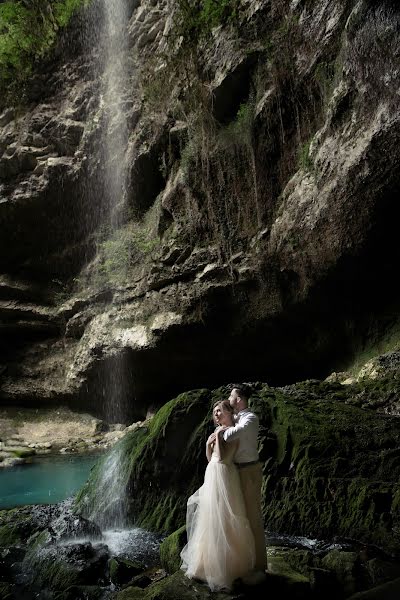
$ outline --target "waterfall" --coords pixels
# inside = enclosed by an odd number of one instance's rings
[[[123,467],[123,452],[121,444],[117,444],[109,453],[101,463],[100,466],[96,489],[96,503],[89,518],[100,526],[104,530],[113,530],[117,528],[124,528],[126,525],[127,501],[126,484],[126,479]]]
[[[113,239],[126,218],[126,197],[127,169],[126,152],[128,141],[127,108],[130,78],[127,28],[130,17],[126,0],[103,0],[101,13],[103,17],[101,46],[103,64],[102,87],[100,99],[100,108],[103,122],[101,143],[102,151],[101,158],[104,162],[102,179],[103,183],[103,209],[106,217],[102,227],[106,239]],[[101,463],[98,474],[97,487],[98,503],[92,516],[103,528],[123,527],[125,523],[126,507],[126,493],[124,476],[121,459],[121,447],[119,443]],[[127,419],[126,399],[129,395],[129,382],[127,360],[125,354],[115,354],[100,375],[99,385],[105,420],[112,422],[120,422]]]
[[[127,107],[130,77],[127,28],[130,17],[126,0],[103,0],[103,42],[103,87],[101,92],[100,105],[103,117],[102,140],[104,165],[103,178],[103,202],[105,206],[106,219],[103,228],[107,240],[115,238],[126,217],[126,199],[127,169],[126,152],[128,140]],[[127,392],[127,365],[125,356],[117,353],[102,374],[103,413],[108,421],[117,422],[127,418],[126,397],[130,395]]]
[[[129,17],[126,0],[104,0],[104,50],[105,54],[104,71],[104,89],[102,95],[102,103],[106,120],[105,137],[104,141],[105,157],[104,192],[109,214],[109,231],[111,237],[121,225],[125,208],[127,169],[125,154],[128,138],[127,115],[127,85],[129,81],[129,63],[127,37],[127,26]]]

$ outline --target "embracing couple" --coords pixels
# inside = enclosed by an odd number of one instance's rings
[[[254,585],[265,581],[266,556],[264,530],[261,509],[262,468],[258,458],[257,441],[259,426],[258,418],[248,407],[249,393],[246,386],[237,385],[233,387],[228,400],[218,401],[213,408],[213,419],[217,428],[205,443],[208,462],[203,485],[189,498],[187,508],[187,530],[188,542],[181,552],[182,567],[187,577],[201,580],[207,583],[211,590],[230,590],[234,581],[240,578],[244,584]]]

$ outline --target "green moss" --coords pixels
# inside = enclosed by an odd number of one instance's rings
[[[307,590],[309,587],[309,579],[294,569],[287,560],[286,552],[273,549],[275,550],[268,554],[268,570],[271,574],[280,576],[285,579],[287,586],[304,586]]]
[[[146,591],[136,586],[131,586],[133,587],[128,587],[116,593],[113,597],[114,600],[144,600],[146,596]]]
[[[337,550],[332,550],[321,560],[322,567],[326,568],[334,572],[340,585],[347,597],[356,591],[356,576],[359,569],[359,558],[357,553]]]
[[[184,525],[165,539],[163,541],[160,546],[160,554],[161,564],[168,574],[172,574],[179,570],[181,563],[180,553],[187,541],[186,526]]]
[[[96,518],[96,514],[104,513],[106,515],[114,499],[116,488],[124,492],[128,486],[129,468],[130,462],[135,455],[139,453],[148,434],[148,429],[143,427],[135,430],[126,435],[108,454],[103,456],[96,464],[91,471],[90,476],[87,482],[76,496],[75,505],[77,512],[81,513],[88,517],[92,517]],[[108,460],[114,455],[119,455],[122,462],[121,467],[114,475],[113,487],[110,487],[107,476],[109,465]],[[122,483],[119,478],[123,478]]]
[[[84,584],[85,582],[81,575],[77,570],[70,567],[69,565],[62,561],[44,560],[37,566],[37,570],[34,579],[35,584],[41,587],[47,587],[56,590],[65,590],[74,585],[80,584]]]
[[[35,450],[30,448],[17,448],[19,449],[11,450],[11,451],[13,455],[19,458],[24,458],[32,456],[36,454]]]
[[[108,459],[107,455],[92,473],[87,484],[77,496],[76,510],[87,516],[100,512],[105,515],[107,494],[115,494],[115,487],[123,486],[127,493],[127,508],[128,518],[133,522],[150,530],[162,532],[173,531],[185,521],[187,497],[201,484],[206,464],[205,443],[208,435],[207,428],[210,423],[210,417],[212,398],[219,396],[217,391],[213,397],[208,390],[196,390],[182,394],[162,407],[151,420],[147,428],[141,428],[129,434],[111,450],[120,455],[119,482],[114,483],[113,490],[109,490],[109,483],[102,487],[102,474]]]
[[[52,538],[50,533],[47,529],[45,530],[37,532],[30,537],[27,542],[27,552],[24,559],[24,564],[32,568],[36,562],[39,551],[48,545],[52,542]]]
[[[89,0],[62,0],[53,3],[36,1],[28,3],[18,1],[7,1],[0,4],[0,91],[19,89],[18,87],[31,73],[36,62],[48,54],[56,41],[59,29],[65,27],[76,10],[82,6],[87,4]]]
[[[17,525],[6,525],[0,526],[0,547],[7,547],[14,546],[18,545],[21,541],[21,536],[20,531]]]
[[[299,152],[298,159],[299,167],[306,171],[313,171],[314,165],[309,153],[312,140],[309,140],[300,147]]]
[[[210,600],[211,596],[214,600],[226,600],[226,594],[218,593],[211,594],[207,585],[200,585],[186,578],[181,571],[177,571],[176,573],[158,582],[151,585],[147,588],[144,596],[144,600]]]
[[[113,557],[109,562],[109,574],[111,582],[115,584],[123,584],[133,579],[137,575],[145,570],[144,565],[125,559],[121,557]]]
[[[25,542],[34,533],[38,530],[39,526],[31,517],[31,507],[23,507],[9,510],[4,510],[0,511],[0,547],[6,547],[15,545],[18,546]]]
[[[82,585],[76,586],[74,585],[61,592],[56,594],[55,600],[75,600],[79,599],[90,600],[102,600],[104,597],[104,589],[98,586],[94,586]]]
[[[121,285],[127,282],[134,266],[144,261],[160,244],[160,239],[154,229],[154,223],[151,223],[152,213],[147,218],[145,223],[130,222],[116,231],[110,232],[106,228],[99,232],[97,243],[97,258],[85,278],[76,278],[75,281],[78,288],[90,285],[101,288],[110,284]]]
[[[52,544],[52,537],[48,530],[38,532],[28,540],[28,550],[23,562],[23,567],[26,572],[30,574],[31,579],[31,583],[39,588],[43,588],[61,591],[75,585],[82,585],[87,584],[85,571],[82,567],[82,562],[77,563],[70,559],[63,556],[61,550]]]
[[[395,422],[372,411],[352,406],[350,400],[355,391],[354,387],[310,381],[279,390],[263,387],[254,399],[257,410],[262,416],[262,422],[269,425],[268,435],[261,438],[260,453],[265,464],[264,495],[264,512],[268,529],[324,537],[337,535],[375,542],[393,550],[398,544],[399,515],[397,511],[399,488],[398,479],[400,475],[398,445],[399,434]],[[368,382],[361,385],[364,400],[376,394],[375,382]]]
[[[238,15],[240,4],[239,0],[196,0],[192,2],[185,0],[178,0],[178,11],[175,24],[176,34],[182,37],[185,46],[192,45],[198,42],[201,38],[209,35],[213,29],[219,26],[234,22]]]

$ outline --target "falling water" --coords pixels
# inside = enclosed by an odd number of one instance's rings
[[[126,154],[128,139],[127,112],[127,102],[129,91],[130,76],[127,29],[129,17],[127,0],[103,0],[103,37],[102,41],[104,68],[102,80],[103,84],[100,100],[100,106],[103,121],[102,158],[104,162],[103,181],[103,203],[105,207],[106,221],[103,225],[107,238],[112,238],[123,223],[126,200],[127,167]],[[118,444],[104,460],[100,469],[97,490],[99,503],[93,516],[103,527],[123,527],[125,522],[126,508],[126,496],[124,475],[122,467],[122,450]],[[108,422],[126,421],[127,416],[124,401],[129,383],[126,356],[116,354],[101,372],[99,384],[102,390],[103,414]]]
[[[123,467],[123,452],[120,444],[117,444],[105,458],[101,464],[96,492],[96,502],[89,519],[94,521],[103,529],[123,529],[126,525],[127,503],[126,482],[126,478]]]
[[[109,231],[111,237],[121,224],[125,205],[127,169],[125,154],[127,146],[128,134],[126,111],[129,77],[129,67],[127,37],[128,12],[126,0],[104,0],[104,41],[105,47],[104,88],[101,100],[106,121],[104,145],[105,151],[105,162],[104,191],[109,212]]]

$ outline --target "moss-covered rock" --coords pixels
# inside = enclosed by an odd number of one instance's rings
[[[212,594],[207,586],[195,581],[188,579],[179,571],[174,574],[162,580],[151,585],[145,590],[141,590],[136,587],[127,588],[114,596],[115,600],[204,600],[212,598],[216,600],[229,600],[232,595],[214,593]]]
[[[376,586],[395,579],[400,576],[400,562],[396,562],[384,560],[380,558],[376,557],[368,561],[367,565],[368,575],[372,584]]]
[[[198,581],[186,578],[183,573],[179,571],[151,585],[145,590],[140,590],[136,587],[129,587],[115,594],[112,600],[217,600],[259,600],[279,594],[297,600],[305,600],[310,598],[310,588],[308,580],[300,574],[296,573],[283,561],[276,565],[278,570],[275,575],[270,574],[264,584],[257,586],[245,586],[238,583],[231,592],[211,592],[208,586]]]
[[[9,450],[11,454],[18,458],[26,458],[32,456],[36,454],[35,450],[31,448],[21,447],[16,447],[14,448],[10,448]]]
[[[300,595],[304,595],[305,597],[310,594],[310,582],[308,578],[300,572],[295,570],[287,559],[288,553],[284,551],[277,550],[268,554],[268,569],[269,573],[282,579],[286,588],[291,591],[291,595],[295,591]]]
[[[144,565],[119,557],[113,557],[109,562],[109,573],[110,579],[112,583],[121,585],[126,583],[130,581],[137,575],[145,570]]]
[[[388,551],[396,551],[399,542],[400,470],[399,433],[396,419],[353,405],[354,398],[361,393],[360,384],[346,386],[315,381],[309,381],[279,389],[261,386],[253,401],[255,409],[260,415],[264,430],[261,435],[260,456],[264,465],[263,508],[267,527],[271,530],[322,538],[335,536],[348,537],[378,544]],[[364,400],[376,395],[376,382],[365,382],[362,387]]]
[[[379,393],[377,381],[367,381],[345,386],[340,384],[310,380],[282,388],[272,388],[264,384],[256,384],[251,406],[259,415],[261,424],[259,449],[264,471],[263,506],[266,527],[272,531],[330,539],[335,536],[355,539],[380,546],[388,552],[397,552],[400,540],[400,435],[397,419],[375,411],[375,399]],[[210,430],[210,411],[213,400],[226,396],[226,389],[221,388],[212,392],[200,390],[180,395],[162,408],[148,425],[127,435],[114,450],[120,452],[119,477],[128,499],[125,507],[128,517],[138,525],[160,532],[174,531],[184,523],[187,497],[201,485],[206,464],[204,445]],[[78,497],[76,509],[86,515],[103,512],[109,479],[103,477],[100,465]],[[177,551],[175,547],[175,557],[168,568],[175,571]],[[118,485],[114,476],[112,492],[115,497]],[[165,545],[165,557],[168,564],[167,549],[174,539]],[[357,405],[361,394],[364,408]],[[374,408],[366,408],[369,397]]]
[[[55,591],[64,591],[73,586],[82,586],[86,585],[95,586],[104,583],[106,579],[108,555],[107,548],[103,546],[94,547],[89,543],[60,546],[55,545],[47,531],[36,534],[30,541],[29,548],[23,563],[23,568],[26,576],[34,587],[40,589],[49,589]]]
[[[303,575],[308,578],[313,568],[319,564],[317,556],[307,549],[303,549],[286,547],[273,547],[267,547],[267,567],[269,572],[275,572],[280,561],[282,561],[295,572]]]
[[[180,553],[187,541],[186,527],[184,524],[183,526],[163,540],[160,546],[160,556],[161,564],[167,573],[171,574],[179,570],[181,563]]]
[[[360,569],[360,561],[356,552],[344,552],[335,549],[328,553],[322,560],[322,566],[335,573],[337,580],[341,587],[346,597],[357,591],[357,580]]]
[[[55,600],[101,600],[104,596],[104,589],[98,586],[80,585],[82,586],[71,586],[66,590],[59,593],[55,596]]]
[[[46,519],[39,515],[39,511],[31,507],[24,507],[7,510],[0,511],[0,547],[4,547],[17,546],[22,544],[34,533],[47,524]]]
[[[47,530],[39,531],[37,532],[30,537],[27,543],[27,551],[24,559],[24,563],[26,567],[32,566],[35,562],[40,551],[47,546],[51,545],[53,541],[53,538],[50,532],[46,529]]]
[[[136,586],[130,586],[126,588],[113,595],[113,599],[118,600],[144,600],[146,595],[144,590]]]
[[[205,442],[209,433],[211,403],[221,395],[223,390],[218,390],[213,394],[207,390],[196,390],[182,394],[162,407],[145,428],[140,428],[125,436],[113,450],[114,456],[120,455],[120,462],[114,472],[113,485],[110,491],[109,479],[104,476],[104,467],[107,467],[107,456],[95,469],[87,484],[77,496],[76,510],[86,516],[102,521],[107,520],[107,514],[115,510],[116,489],[121,491],[121,498],[125,498],[127,515],[136,524],[150,530],[165,532],[173,531],[185,521],[187,497],[201,484],[206,464],[205,449]]]

